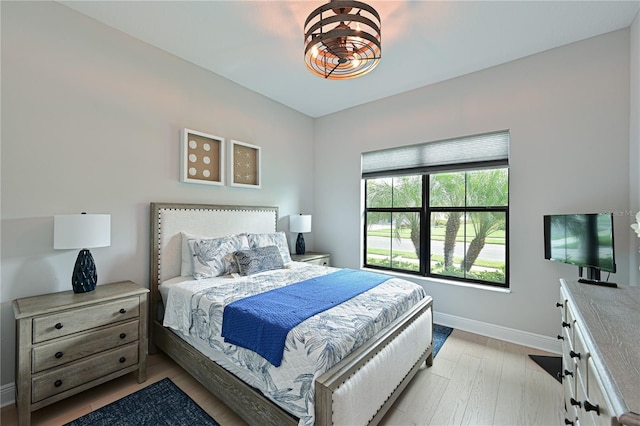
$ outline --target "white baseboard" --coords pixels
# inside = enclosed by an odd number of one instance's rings
[[[554,338],[524,331],[478,321],[452,315],[440,313],[434,311],[434,322],[438,324],[489,337],[557,354],[562,354],[562,349],[561,342]]]
[[[0,407],[4,407],[15,403],[15,383],[10,383],[0,387]]]

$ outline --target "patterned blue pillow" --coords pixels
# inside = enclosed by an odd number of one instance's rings
[[[195,279],[210,278],[238,271],[232,256],[228,256],[236,251],[241,250],[249,249],[246,233],[224,237],[211,239],[203,238],[188,239],[188,245],[193,257],[193,275]]]
[[[277,246],[266,246],[244,251],[236,251],[234,254],[239,269],[239,273],[244,276],[255,274],[259,272],[284,268],[284,265],[281,254]]]
[[[278,248],[284,263],[288,263],[292,262],[289,252],[289,247],[285,233],[281,231],[272,233],[254,234],[247,234],[250,249],[269,246],[275,246]]]

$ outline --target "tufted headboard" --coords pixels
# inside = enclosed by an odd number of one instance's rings
[[[182,256],[182,244],[181,231],[200,237],[220,237],[240,233],[268,233],[276,231],[278,216],[278,207],[268,207],[166,203],[155,203],[151,204],[151,231],[150,286],[152,319],[156,319],[157,305],[161,300],[158,287],[161,282],[180,275],[180,271]]]

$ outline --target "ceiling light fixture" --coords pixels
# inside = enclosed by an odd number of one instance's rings
[[[342,0],[332,0],[326,4],[315,9],[306,20],[304,25],[305,37],[305,63],[311,72],[323,78],[335,80],[352,79],[363,75],[374,69],[379,63],[381,56],[381,24],[380,17],[374,8],[360,1]]]

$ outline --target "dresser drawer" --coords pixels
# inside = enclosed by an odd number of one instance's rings
[[[562,370],[563,377],[562,381],[563,385],[567,385],[569,387],[567,389],[571,391],[571,396],[575,398],[576,381],[577,373],[576,366],[572,359],[569,358],[568,353],[563,351],[562,362]]]
[[[612,419],[613,415],[609,409],[610,405],[606,399],[602,391],[602,385],[600,377],[593,363],[592,357],[587,360],[587,402],[598,409],[595,410],[586,411],[586,404],[583,403],[583,408],[590,419],[589,422],[596,425],[605,425],[610,426],[612,424]]]
[[[122,299],[96,306],[90,306],[37,317],[33,319],[33,343],[41,342],[106,325],[117,322],[135,318],[139,316],[139,297],[131,297],[133,298]]]
[[[584,331],[579,323],[575,323],[574,328],[574,341],[573,354],[576,355],[572,357],[577,366],[580,377],[583,381],[585,389],[587,385],[587,360],[590,355],[589,351],[586,346],[584,340]]]
[[[565,353],[568,355],[571,350],[574,350],[573,335],[573,328],[563,327],[562,336],[563,337],[562,341],[562,345],[563,353]]]
[[[50,372],[46,372],[36,376],[32,380],[32,404],[37,402],[117,371],[138,363],[138,343],[136,342],[98,355],[75,362]]]
[[[567,336],[569,336],[568,342],[569,342],[572,349],[575,347],[576,320],[572,309],[569,301],[568,300],[566,311],[566,322],[565,320],[566,326],[563,328],[567,331]]]
[[[139,337],[139,321],[137,320],[119,324],[94,331],[56,340],[34,347],[32,351],[32,372],[36,373],[50,368],[55,367],[89,356],[99,353],[103,351],[137,341]]]
[[[562,381],[563,388],[564,400],[566,411],[566,419],[572,422],[575,422],[575,420],[578,416],[577,410],[578,408],[575,404],[576,399],[575,386],[575,381],[570,375],[569,377],[565,376]]]
[[[566,293],[562,287],[560,290],[560,296],[561,300],[560,301],[561,317],[562,321],[567,321],[567,312],[569,308],[569,304],[568,297]]]
[[[578,380],[576,391],[576,400],[581,404],[577,408],[577,414],[579,421],[579,426],[593,426],[594,424],[591,418],[585,415],[584,407],[583,404],[587,397],[586,394],[586,387]],[[582,373],[586,376],[586,371]]]

